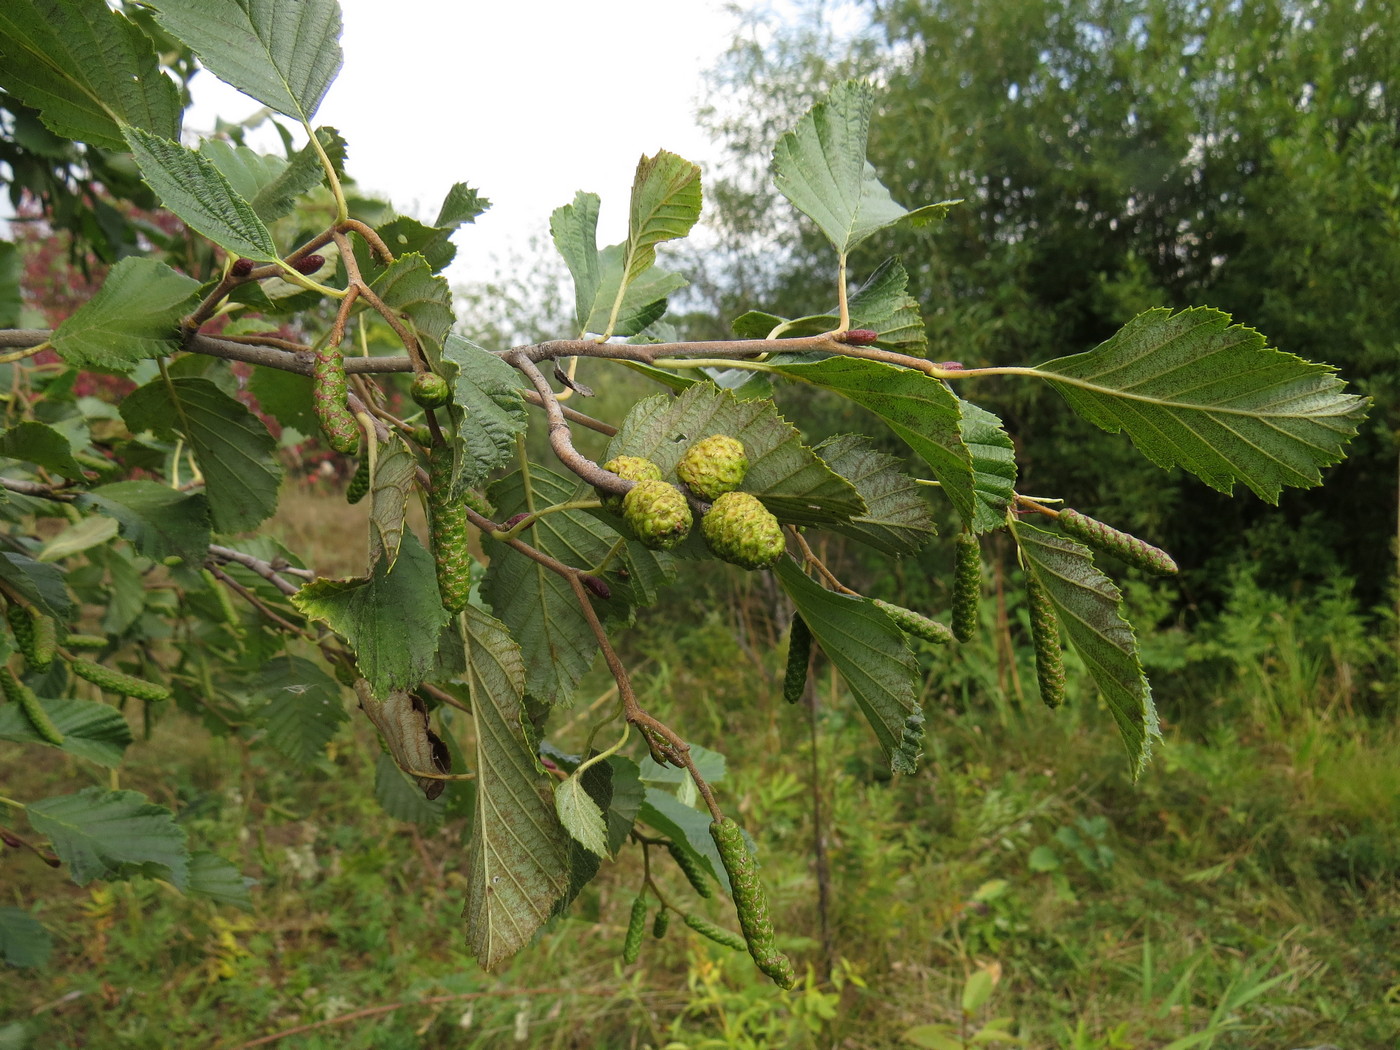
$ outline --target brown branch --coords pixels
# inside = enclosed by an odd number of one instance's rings
[[[363,238],[386,265],[391,264],[395,261],[393,254],[377,232],[361,221],[351,218],[347,218],[338,224],[337,229],[342,232],[354,232]]]
[[[0,487],[20,494],[62,502],[66,502],[74,498],[74,494],[66,493],[55,486],[26,480],[3,477],[0,481]]]
[[[550,444],[557,457],[571,471],[590,484],[605,491],[624,494],[635,484],[603,469],[577,451],[572,442],[570,429],[557,398],[544,375],[525,352],[509,353],[504,359],[519,370],[532,383],[546,413]]]
[[[297,586],[282,578],[281,573],[300,576],[309,580],[316,576],[313,572],[289,566],[281,567],[228,547],[212,544],[208,548],[209,555],[221,562],[234,562],[241,565],[270,582],[285,595],[294,595],[299,590]]]
[[[586,428],[609,437],[615,436],[618,432],[618,428],[614,426],[563,405],[559,403],[559,407],[565,419],[578,424]],[[527,390],[522,392],[526,401],[538,407],[545,407],[546,401],[534,390]]]
[[[308,637],[307,632],[302,628],[288,621],[260,599],[257,595],[244,585],[224,572],[222,568],[216,566],[210,569],[213,575],[249,603],[262,615],[286,631],[301,637]]]

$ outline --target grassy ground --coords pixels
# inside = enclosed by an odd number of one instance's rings
[[[661,614],[647,613],[625,643],[640,693],[655,713],[730,759],[720,791],[758,842],[783,944],[810,973],[797,993],[781,995],[741,957],[677,928],[628,967],[619,959],[623,927],[642,870],[635,850],[608,865],[566,916],[499,974],[483,975],[462,947],[464,822],[421,827],[386,818],[373,795],[377,741],[361,719],[317,769],[295,769],[172,716],[134,748],[121,782],[177,807],[195,844],[220,850],[258,880],[251,915],[185,897],[153,880],[78,888],[28,855],[3,855],[3,904],[42,902],[40,916],[60,940],[48,970],[0,972],[0,1047],[21,1046],[20,1022],[36,1047],[251,1047],[298,1027],[275,1045],[303,1048],[641,1047],[866,1048],[931,1045],[932,1024],[970,1037],[985,1021],[1004,1016],[1032,1048],[1388,1048],[1400,1041],[1400,763],[1392,679],[1377,682],[1375,641],[1341,599],[1329,610],[1244,594],[1208,640],[1168,631],[1145,646],[1167,724],[1167,742],[1139,784],[1131,784],[1111,720],[1077,676],[1070,706],[1052,715],[1019,695],[1033,679],[1012,603],[1003,617],[989,601],[985,637],[954,655],[927,649],[928,760],[918,776],[890,779],[869,730],[829,672],[820,672],[813,711],[778,698],[782,640],[773,634],[762,575],[735,573]],[[0,743],[7,793],[26,798],[106,780],[96,768]],[[345,549],[364,540],[361,520],[308,489],[279,524],[290,544]],[[968,1016],[960,1008],[966,979],[980,971],[998,979],[987,1003]],[[691,895],[692,907],[732,927],[732,915]],[[677,899],[691,894],[681,876],[661,875]],[[604,695],[610,683],[593,674],[583,695]],[[923,1025],[924,1044],[902,1038]]]

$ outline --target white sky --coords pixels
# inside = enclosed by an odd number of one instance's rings
[[[363,188],[389,198],[400,212],[431,222],[452,183],[465,181],[493,202],[489,211],[454,236],[459,255],[447,274],[453,284],[492,275],[492,259],[546,229],[549,213],[583,189],[601,195],[600,245],[624,239],[630,184],[639,156],[667,148],[706,168],[713,151],[693,120],[703,74],[728,46],[738,22],[723,0],[592,0],[452,4],[446,0],[342,0],[344,65],[314,120],[337,128],[350,144],[347,169]],[[196,107],[185,118],[190,130],[212,129],[215,116],[239,121],[261,107],[202,71],[192,84]]]

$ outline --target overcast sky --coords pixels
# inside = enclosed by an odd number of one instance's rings
[[[624,239],[630,182],[639,157],[666,148],[706,167],[711,151],[693,118],[704,74],[728,46],[738,22],[722,0],[691,0],[683,5],[652,0],[535,0],[528,2],[450,4],[437,0],[342,0],[344,67],[314,119],[339,129],[350,145],[348,171],[364,188],[389,198],[401,212],[431,221],[451,184],[465,181],[493,202],[489,211],[453,238],[460,251],[447,277],[454,283],[491,275],[491,258],[547,227],[549,213],[582,189],[601,195],[600,245]],[[239,121],[260,107],[203,71],[194,80],[195,109],[185,119],[189,130],[212,129],[214,115]]]

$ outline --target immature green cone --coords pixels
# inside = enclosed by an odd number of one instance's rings
[[[652,925],[652,934],[655,939],[660,939],[664,937],[669,927],[670,916],[670,912],[667,908],[663,906],[657,912]]]
[[[469,603],[472,558],[469,547],[469,520],[465,503],[451,497],[452,451],[448,448],[433,448],[428,458],[430,535],[440,596],[444,608],[453,613],[461,612]]]
[[[1065,699],[1065,672],[1057,618],[1052,601],[1045,589],[1033,576],[1027,576],[1027,595],[1038,684],[1043,702],[1052,709],[1059,707]]]
[[[420,407],[431,409],[441,407],[447,404],[451,397],[451,389],[447,380],[442,376],[429,372],[415,374],[410,393],[412,398]]]
[[[1177,565],[1168,553],[1129,534],[1113,528],[1073,509],[1066,509],[1060,512],[1056,520],[1063,532],[1095,549],[1112,555],[1153,575],[1172,575],[1178,572]]]
[[[740,923],[749,952],[759,969],[781,987],[788,989],[796,983],[795,972],[789,959],[778,949],[765,895],[756,864],[743,839],[741,829],[731,817],[710,823],[710,832],[729,877],[732,893]]]
[[[784,699],[789,703],[796,703],[800,701],[805,689],[812,645],[812,635],[810,629],[801,615],[795,613],[791,622],[784,683]]]
[[[639,482],[624,496],[623,507],[624,518],[643,544],[653,549],[668,550],[683,540],[690,531],[693,521],[692,514],[684,496],[676,487],[662,480],[644,480]]]
[[[618,456],[603,464],[603,469],[615,474],[624,479],[637,482],[648,480],[659,481],[663,479],[662,471],[655,463],[642,457],[626,456]],[[624,495],[599,490],[600,500],[605,508],[619,515],[623,512]]]
[[[629,923],[624,940],[623,961],[629,965],[637,961],[644,935],[648,908],[645,897],[639,894],[632,903]]]
[[[336,451],[347,455],[355,453],[359,447],[360,435],[358,424],[346,405],[348,389],[342,354],[337,348],[327,347],[317,351],[313,368],[313,408],[329,445]]]
[[[906,608],[875,598],[872,603],[887,614],[896,624],[905,633],[936,644],[947,644],[953,641],[955,637],[952,631],[945,625]]]
[[[701,519],[702,532],[712,552],[720,559],[751,570],[767,568],[775,564],[785,552],[785,538],[780,524],[755,496],[742,492],[729,492],[719,496]]]
[[[169,699],[171,694],[167,687],[85,659],[73,659],[69,665],[74,674],[110,692],[149,701],[163,701]]]
[[[740,441],[725,435],[713,435],[694,443],[686,451],[676,465],[677,476],[698,496],[712,501],[723,494],[737,490],[742,483],[750,467],[744,446]]]
[[[981,588],[981,567],[980,546],[975,535],[969,532],[962,532],[957,536],[952,607],[952,632],[958,641],[967,642],[975,635],[978,623],[978,606]]]

